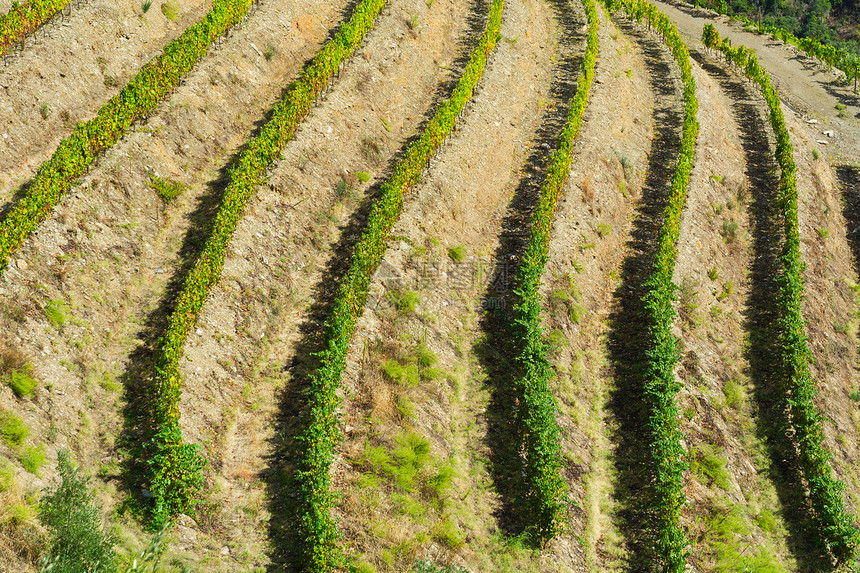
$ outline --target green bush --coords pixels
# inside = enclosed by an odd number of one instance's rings
[[[72,465],[67,451],[61,449],[58,453],[58,471],[61,479],[45,490],[39,505],[39,519],[49,531],[48,550],[42,561],[43,572],[58,573],[115,573],[117,557],[113,547],[116,538],[101,527],[101,509],[95,502],[94,495],[89,489],[89,481]]]
[[[164,16],[168,19],[172,21],[177,21],[179,14],[179,6],[176,2],[172,1],[168,1],[161,5],[161,10]]]
[[[30,428],[24,423],[22,419],[10,412],[9,411],[0,412],[0,435],[5,443],[11,447],[17,447],[23,444],[30,432]]]
[[[459,263],[464,261],[466,257],[466,251],[464,246],[460,245],[448,249],[448,255],[454,262]]]
[[[149,187],[152,188],[164,203],[169,203],[187,189],[187,186],[180,182],[173,181],[169,179],[160,177],[154,173],[149,173]]]

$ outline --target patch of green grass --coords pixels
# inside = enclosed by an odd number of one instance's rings
[[[812,150],[812,157],[814,158],[812,159],[817,161],[819,158],[819,154],[817,150],[815,149]]]
[[[435,352],[423,344],[419,344],[415,352],[415,357],[416,361],[421,367],[428,368],[433,366],[438,362],[438,358]]]
[[[10,490],[14,484],[15,480],[15,473],[13,464],[6,458],[0,458],[0,492],[4,492]]]
[[[823,239],[825,239],[829,237],[829,230],[827,229],[822,228],[816,230],[817,234]]]
[[[721,302],[730,296],[733,292],[733,285],[731,281],[728,281],[722,284],[722,292],[717,295],[717,300]]]
[[[392,291],[388,293],[389,300],[393,303],[400,314],[410,314],[415,312],[420,301],[420,298],[418,293],[414,291],[404,291],[400,292]]]
[[[464,246],[460,245],[448,249],[448,255],[454,262],[459,263],[464,261],[466,257],[466,251]]]
[[[274,56],[276,52],[276,50],[273,44],[272,43],[268,43],[266,49],[264,53],[264,57],[267,61],[271,61]]]
[[[42,103],[40,107],[40,114],[43,119],[47,119],[48,118],[50,114],[50,110],[47,104],[46,103]]]
[[[723,221],[721,233],[726,243],[730,244],[734,242],[737,238],[739,227],[736,221],[733,220]]]
[[[718,278],[718,273],[716,267],[712,267],[707,273],[708,277],[711,281],[716,281]]]
[[[177,2],[173,1],[169,1],[161,4],[161,10],[164,16],[168,19],[172,21],[177,21],[179,14],[179,6]]]
[[[431,458],[429,442],[414,431],[401,431],[395,438],[396,447],[389,452],[382,446],[372,446],[368,444],[365,446],[364,461],[371,471],[382,477],[386,477],[398,489],[404,492],[413,492],[417,490],[420,476],[425,470]]]
[[[370,179],[370,174],[364,171],[360,171],[355,173],[356,177],[362,182],[365,183],[369,181]]]
[[[26,446],[20,453],[20,461],[23,467],[29,472],[37,476],[39,470],[45,462],[46,456],[43,445],[40,444],[36,446]]]
[[[756,524],[765,532],[770,533],[776,529],[777,525],[776,518],[773,513],[763,508],[755,517]]]
[[[433,531],[433,538],[438,542],[452,549],[458,549],[464,546],[466,538],[466,534],[457,524],[452,518],[448,517],[437,524]]]
[[[38,381],[32,376],[32,366],[27,363],[24,367],[7,372],[3,379],[4,383],[9,386],[18,398],[27,397],[31,397],[33,391],[38,385]]]
[[[186,185],[180,182],[174,181],[167,178],[163,178],[153,173],[150,173],[148,186],[155,191],[165,204],[169,203],[177,197],[187,189]]]
[[[597,227],[596,232],[600,238],[604,238],[611,233],[612,228],[610,224],[604,222],[600,222]]]
[[[726,460],[723,456],[723,450],[717,446],[706,444],[698,448],[693,448],[690,453],[690,467],[693,474],[707,476],[714,485],[725,490],[729,489],[731,485],[729,475],[725,468],[726,464]]]
[[[148,12],[152,5],[152,0],[144,0],[143,4],[142,5],[142,11],[144,14]]]
[[[5,443],[11,447],[16,447],[21,446],[28,436],[30,432],[30,428],[25,424],[21,418],[8,411],[0,412],[0,435]]]
[[[739,384],[734,380],[729,380],[724,385],[722,389],[725,397],[725,401],[727,406],[734,409],[742,405],[744,398],[744,391],[740,384]]]
[[[55,299],[48,302],[44,309],[44,312],[48,320],[55,328],[59,328],[65,325],[69,317],[69,306],[64,300]]]

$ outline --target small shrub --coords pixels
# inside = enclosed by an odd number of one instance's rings
[[[173,1],[162,3],[161,10],[164,16],[168,19],[172,21],[177,21],[179,14],[179,5]]]
[[[466,257],[465,247],[461,245],[448,248],[448,255],[454,262],[459,263],[464,261]]]
[[[42,103],[40,107],[40,114],[43,119],[47,119],[48,118],[50,114],[50,110],[47,104],[46,103]]]
[[[718,278],[718,273],[716,267],[712,267],[708,272],[708,278],[712,281],[716,281]]]
[[[49,322],[56,328],[60,328],[67,322],[69,313],[69,306],[64,300],[50,300],[44,308],[44,312]]]
[[[29,435],[30,431],[29,427],[24,423],[22,419],[10,412],[7,411],[0,413],[0,435],[5,443],[11,447],[21,446]]]
[[[742,404],[744,396],[743,388],[734,380],[729,380],[724,385],[722,389],[725,397],[726,405],[730,408],[736,408]]]
[[[4,378],[5,383],[9,386],[18,398],[27,397],[31,397],[34,389],[38,386],[38,382],[32,375],[32,367],[9,371]]]
[[[393,303],[400,314],[407,314],[414,313],[420,300],[418,293],[413,291],[404,291],[400,292],[390,292],[388,295],[389,300]]]
[[[265,51],[264,54],[266,61],[271,61],[274,56],[276,52],[276,50],[273,44],[272,43],[268,43]]]
[[[155,191],[165,204],[169,203],[187,189],[187,186],[180,182],[174,181],[167,178],[162,178],[154,173],[150,173],[148,186]]]
[[[820,228],[822,229],[817,229],[817,234],[818,234],[820,238],[825,239],[829,237],[829,230],[824,228]]]
[[[723,222],[721,233],[726,243],[732,244],[737,238],[737,235],[739,227],[737,223],[733,220]]]
[[[410,19],[408,21],[408,25],[410,30],[416,30],[419,24],[419,15],[416,13],[411,15]]]
[[[46,457],[43,445],[40,444],[36,446],[28,446],[23,449],[20,454],[20,461],[23,467],[29,472],[37,476],[39,470],[45,462]]]
[[[819,158],[819,154],[817,150],[813,148],[812,153],[813,160],[818,160]]]
[[[112,572],[116,570],[116,556],[113,546],[115,539],[112,533],[102,530],[100,517],[101,511],[88,487],[88,482],[70,462],[68,452],[60,450],[58,454],[58,469],[61,480],[47,489],[39,505],[39,519],[49,530],[49,549],[43,561],[44,564],[53,564],[52,573],[77,573],[84,571],[91,573]]]
[[[608,223],[602,222],[598,224],[596,231],[600,238],[604,238],[610,234],[612,227]]]

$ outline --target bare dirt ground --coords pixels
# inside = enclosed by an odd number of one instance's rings
[[[143,64],[159,53],[164,46],[202,16],[211,6],[211,2],[200,0],[182,2],[178,19],[172,21],[163,16],[158,2],[144,15],[139,0],[100,1],[92,0],[71,11],[70,15],[50,23],[38,32],[39,42],[13,57],[8,66],[0,66],[0,201],[8,201],[17,187],[35,174],[36,170],[54,151],[61,140],[71,132],[76,122],[91,119],[104,102],[117,93]]]
[[[704,23],[712,22],[723,37],[729,36],[735,44],[740,43],[754,50],[761,64],[771,74],[774,84],[783,100],[795,112],[816,122],[808,126],[812,137],[825,152],[831,163],[840,164],[860,165],[860,95],[853,93],[850,86],[840,86],[837,81],[842,74],[837,70],[829,70],[794,47],[770,36],[744,31],[740,25],[709,10],[700,9],[678,2],[666,2],[656,1],[655,4],[667,14],[677,26],[682,35],[688,37],[689,44],[699,49],[703,48],[700,40]],[[844,117],[838,117],[837,103],[845,106]],[[829,131],[834,133],[832,137],[825,135]]]

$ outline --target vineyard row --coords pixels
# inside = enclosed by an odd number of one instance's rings
[[[17,42],[23,42],[24,38],[36,30],[46,22],[70,4],[71,0],[31,0],[21,5],[14,1],[12,7],[8,13],[0,16],[0,56],[6,54]]]
[[[583,0],[589,26],[586,50],[576,91],[546,177],[542,185],[537,206],[531,221],[531,235],[516,274],[515,299],[511,325],[511,338],[519,349],[513,361],[517,374],[514,386],[518,402],[516,423],[522,442],[519,449],[523,452],[526,489],[526,513],[530,519],[529,529],[536,541],[545,542],[561,532],[563,524],[566,486],[561,474],[562,460],[559,430],[556,420],[557,404],[549,386],[554,371],[548,357],[548,346],[541,323],[542,300],[539,291],[541,280],[549,255],[549,247],[555,211],[571,168],[573,142],[579,132],[587,105],[597,59],[599,19],[594,0]]]
[[[387,0],[362,0],[354,9],[352,15],[304,68],[299,78],[292,83],[274,107],[270,118],[257,135],[250,140],[237,160],[228,170],[228,184],[212,224],[211,234],[192,268],[185,277],[163,336],[157,341],[155,357],[155,378],[152,409],[155,434],[147,448],[150,471],[150,490],[154,500],[153,525],[157,530],[170,518],[184,511],[193,504],[203,481],[202,474],[204,460],[199,453],[199,446],[184,443],[181,432],[179,406],[182,384],[179,364],[188,335],[196,323],[210,291],[219,282],[228,246],[248,201],[265,178],[267,170],[280,156],[282,149],[293,137],[297,128],[339,68],[361,42],[385,4]]]
[[[418,183],[425,167],[447,138],[482,76],[486,63],[500,36],[501,17],[504,6],[504,0],[494,0],[489,9],[488,22],[450,98],[440,103],[420,137],[408,146],[401,161],[395,166],[389,179],[384,182],[372,207],[364,230],[351,255],[349,267],[342,280],[325,321],[323,349],[318,355],[319,365],[310,375],[308,394],[309,408],[305,429],[299,437],[302,449],[296,474],[299,487],[300,519],[297,525],[304,570],[314,573],[328,572],[334,568],[338,551],[336,542],[340,535],[331,513],[335,497],[331,490],[330,471],[336,445],[341,439],[338,392],[351,340],[365,306],[372,277],[378,267],[387,248],[390,232],[402,212],[405,194]]]
[[[753,52],[741,45],[733,46],[719,35],[713,25],[707,24],[703,31],[702,40],[706,47],[720,51],[759,87],[768,105],[770,123],[776,139],[776,158],[781,170],[778,205],[782,215],[785,240],[779,259],[781,267],[777,280],[779,290],[778,307],[779,311],[778,328],[781,354],[776,357],[780,383],[781,412],[786,412],[785,433],[792,436],[799,455],[799,464],[808,487],[809,507],[816,526],[816,534],[824,546],[839,562],[847,562],[856,556],[860,535],[853,518],[846,508],[843,497],[844,483],[833,477],[829,461],[833,456],[825,446],[822,424],[824,419],[814,403],[815,388],[809,367],[812,357],[808,344],[801,308],[804,295],[803,273],[805,264],[801,261],[796,172],[792,145],[782,112],[781,103],[768,75],[760,65]]]
[[[653,268],[645,284],[644,308],[646,313],[647,343],[646,381],[643,393],[648,408],[649,456],[653,465],[649,470],[653,478],[653,512],[657,537],[655,548],[660,571],[678,573],[685,571],[689,542],[681,523],[681,512],[687,502],[683,489],[683,477],[687,467],[679,422],[681,411],[676,398],[681,386],[674,376],[674,370],[679,358],[679,340],[672,330],[676,314],[673,304],[677,287],[672,281],[677,255],[677,243],[680,231],[680,218],[685,206],[699,128],[697,119],[698,103],[690,58],[686,45],[671,20],[655,6],[644,0],[604,0],[611,9],[623,8],[631,17],[640,22],[644,17],[665,39],[681,72],[683,86],[684,116],[679,155],[663,217]]]
[[[71,135],[61,141],[51,158],[42,164],[27,189],[26,195],[14,204],[0,224],[0,273],[8,266],[10,256],[50,213],[71,187],[89,168],[99,154],[113,146],[126,132],[134,121],[153,111],[163,99],[207,52],[212,42],[241,20],[252,4],[252,0],[215,0],[211,9],[203,18],[166,46],[163,53],[144,65],[122,90],[101,107],[94,118],[76,125]]]

